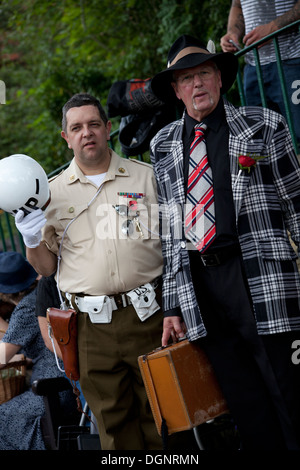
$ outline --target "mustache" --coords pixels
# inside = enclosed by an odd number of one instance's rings
[[[197,110],[198,110],[198,103],[197,105],[195,98],[200,95],[199,94],[195,94],[192,98],[192,104],[194,109]],[[213,105],[215,101],[214,100],[212,96],[208,93],[205,93],[208,97],[210,104]]]

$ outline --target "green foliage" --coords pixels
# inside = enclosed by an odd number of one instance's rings
[[[60,135],[61,123],[61,109],[66,100],[75,93],[85,91],[97,95],[105,106],[111,84],[116,80],[150,77],[165,67],[169,47],[178,36],[185,33],[201,37],[205,43],[211,37],[219,48],[220,38],[225,32],[231,0],[144,0],[52,0],[48,2],[41,0],[2,0],[0,9],[0,79],[6,83],[8,102],[0,107],[0,158],[16,153],[26,153],[37,159],[48,173],[63,164],[72,157]],[[118,127],[118,119],[114,119],[113,128]]]

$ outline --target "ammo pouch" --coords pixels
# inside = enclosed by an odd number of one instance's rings
[[[134,308],[141,321],[144,321],[151,316],[160,309],[160,307],[156,300],[156,295],[153,286],[149,283],[141,286],[126,293],[128,297],[129,297]]]
[[[91,323],[110,323],[112,319],[112,311],[118,309],[117,305],[113,296],[110,297],[105,295],[101,296],[85,296],[81,297],[73,294],[65,293],[66,297],[70,303],[71,306],[81,312],[88,313]],[[160,309],[160,307],[156,300],[156,294],[153,286],[149,283],[148,283],[121,295],[127,298],[124,306],[132,304],[141,321],[144,321]]]
[[[91,323],[110,323],[112,318],[112,314],[113,306],[110,298],[106,295],[100,296],[84,296],[82,297],[66,293],[66,297],[74,308],[78,308],[79,312],[83,312],[88,313]]]

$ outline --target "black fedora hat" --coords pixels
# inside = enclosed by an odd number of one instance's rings
[[[231,87],[235,80],[238,68],[238,60],[234,54],[230,53],[212,53],[206,48],[200,40],[188,35],[182,35],[174,42],[169,51],[167,68],[153,77],[151,83],[152,89],[155,95],[162,100],[165,101],[176,98],[171,84],[173,77],[172,73],[176,70],[180,70],[195,67],[209,60],[214,61],[221,72],[222,83],[221,94],[226,93]]]
[[[0,293],[8,294],[20,292],[30,287],[36,279],[37,279],[38,275],[32,266],[28,262],[20,253],[16,252],[4,252],[0,254]]]

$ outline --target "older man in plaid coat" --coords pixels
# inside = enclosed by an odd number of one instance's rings
[[[168,68],[153,78],[152,87],[157,96],[166,100],[176,97],[184,103],[185,109],[182,118],[163,128],[151,142],[151,156],[157,181],[161,216],[161,233],[164,261],[163,299],[165,316],[162,343],[166,345],[170,337],[176,339],[186,334],[190,341],[197,341],[207,353],[214,367],[234,419],[238,424],[243,449],[299,449],[300,401],[300,367],[292,363],[293,346],[300,337],[300,278],[296,260],[297,256],[290,243],[288,232],[298,247],[300,240],[300,170],[286,123],[282,116],[267,109],[250,107],[237,108],[221,97],[234,82],[237,68],[236,58],[229,53],[211,54],[197,39],[184,35],[177,39],[171,48],[168,57]],[[207,126],[206,140],[208,160],[212,169],[215,209],[216,236],[205,252],[196,251],[184,235],[184,218],[188,179],[189,145],[194,124],[201,121]]]

